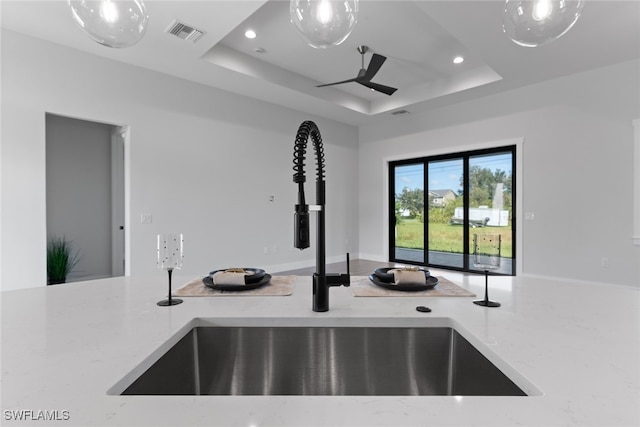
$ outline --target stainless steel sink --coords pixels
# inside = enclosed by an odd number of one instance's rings
[[[395,396],[454,395],[524,396],[528,395],[452,327],[313,326],[309,327],[266,326],[197,326],[191,328],[173,345],[133,381],[125,379],[119,384],[122,391],[111,394],[136,395],[362,395]]]

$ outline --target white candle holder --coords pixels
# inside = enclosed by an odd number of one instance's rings
[[[171,306],[179,304],[183,302],[183,300],[172,297],[172,274],[173,270],[182,268],[183,260],[183,234],[159,234],[157,237],[157,265],[159,269],[167,270],[168,274],[168,298],[157,303],[160,306]]]

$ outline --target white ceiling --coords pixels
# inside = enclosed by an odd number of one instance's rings
[[[640,1],[587,0],[581,17],[571,31],[553,43],[537,48],[520,47],[509,40],[501,31],[503,0],[439,1],[393,1],[361,0],[358,24],[349,38],[340,46],[325,50],[315,49],[305,44],[289,22],[288,1],[179,1],[145,0],[150,25],[142,41],[127,49],[111,49],[93,42],[72,20],[67,2],[62,0],[36,1],[1,1],[2,27],[76,49],[332,119],[355,125],[393,117],[390,113],[399,109],[418,112],[586,70],[640,57]],[[315,85],[356,77],[362,61],[355,48],[366,44],[371,50],[389,58],[372,81],[399,88],[392,96],[373,92],[355,83],[319,88]],[[175,19],[205,31],[206,35],[194,43],[175,38],[164,31]],[[249,41],[242,35],[249,26],[257,32],[258,38]],[[457,66],[451,62],[455,55],[464,55],[465,61]],[[370,52],[365,58],[365,68],[371,56]],[[256,53],[255,48],[262,48],[265,53]]]

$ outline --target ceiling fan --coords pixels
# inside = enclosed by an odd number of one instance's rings
[[[370,48],[366,46],[358,46],[357,49],[362,57],[362,67],[359,71],[357,77],[333,83],[319,85],[315,87],[322,87],[354,82],[358,83],[371,89],[391,96],[397,89],[392,87],[387,86],[371,82],[371,80],[379,70],[387,58],[384,56],[374,53],[369,64],[368,68],[364,69],[364,55]]]

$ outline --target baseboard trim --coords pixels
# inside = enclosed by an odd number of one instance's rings
[[[373,261],[380,262],[390,262],[385,257],[378,254],[373,254],[359,253],[357,257],[352,259],[360,259]]]
[[[600,286],[617,286],[627,288],[636,289],[640,290],[640,287],[631,284],[627,284],[607,282],[600,282],[592,281],[581,279],[576,279],[564,277],[552,276],[541,275],[528,273],[523,273],[520,277],[531,279],[538,279],[548,281],[555,281],[573,284],[593,286],[595,285]]]

